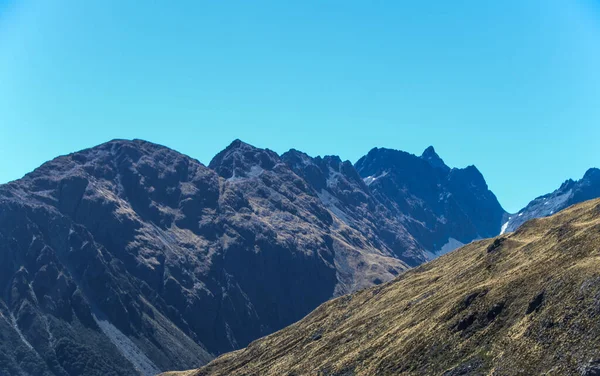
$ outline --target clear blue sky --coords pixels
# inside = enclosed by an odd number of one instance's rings
[[[293,147],[313,155],[336,154],[353,162],[375,145],[419,153],[431,143],[450,166],[477,165],[507,211],[517,211],[535,196],[551,191],[567,178],[580,178],[587,168],[600,165],[600,4],[597,0],[347,1],[246,1],[0,0],[0,183],[16,179],[48,159],[116,138],[140,138],[166,145],[208,163],[212,156],[236,138],[281,152]]]

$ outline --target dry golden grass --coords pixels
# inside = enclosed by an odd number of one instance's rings
[[[252,343],[245,349],[226,354],[199,370],[171,375],[409,375],[538,375],[563,375],[580,374],[591,361],[600,358],[600,200],[593,200],[569,208],[551,217],[528,222],[515,233],[476,242],[405,273],[389,283],[335,299],[322,305],[298,323]]]

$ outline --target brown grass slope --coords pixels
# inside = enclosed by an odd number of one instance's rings
[[[335,299],[322,305],[301,321],[267,337],[254,341],[245,349],[223,355],[206,366],[186,375],[448,375],[597,375],[600,356],[600,200],[592,200],[569,208],[551,217],[529,221],[513,234],[474,242],[454,252],[405,273],[389,283]]]

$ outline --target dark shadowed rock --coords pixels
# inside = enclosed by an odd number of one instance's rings
[[[419,157],[402,151],[380,148],[373,149],[356,163],[355,167],[375,198],[382,203],[390,211],[399,217],[409,232],[423,248],[437,256],[475,239],[493,236],[499,233],[502,219],[506,214],[487,185],[483,177],[474,165],[461,169],[449,169],[431,146]]]
[[[336,156],[312,157],[294,149],[282,155],[235,140],[206,166],[195,160],[162,146],[139,140],[115,140],[96,147],[54,159],[19,180],[0,186],[0,304],[0,337],[0,374],[81,375],[105,375],[154,374],[160,371],[198,367],[221,353],[235,350],[301,319],[317,306],[330,298],[389,281],[400,273],[458,245],[497,232],[503,212],[478,170],[472,166],[465,169],[449,169],[431,147],[420,157],[389,149],[374,149],[354,166]],[[488,310],[481,312],[470,326],[480,328]]]
[[[251,341],[297,321],[321,303],[334,296],[388,280],[408,266],[332,214],[312,189],[272,152],[236,141],[214,158],[209,169],[197,161],[162,146],[138,140],[115,140],[91,149],[54,159],[17,181],[0,186],[0,284],[5,292],[0,298],[0,336],[9,340],[1,343],[0,374],[81,375],[106,375],[155,374],[162,370],[191,368],[204,364],[215,355],[245,346]]]

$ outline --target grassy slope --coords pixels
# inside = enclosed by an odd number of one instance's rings
[[[301,321],[267,337],[255,341],[245,349],[223,355],[205,367],[187,375],[357,375],[389,374],[434,375],[492,374],[497,375],[534,374],[578,374],[590,360],[600,358],[600,200],[593,200],[569,208],[551,217],[529,221],[516,232],[493,239],[478,241],[406,273],[389,283],[336,299],[322,305]]]

